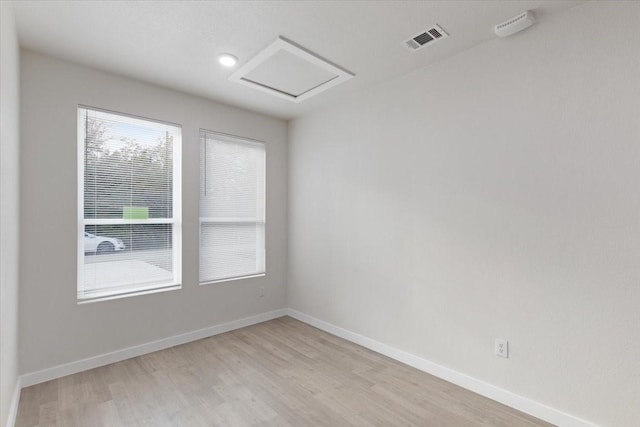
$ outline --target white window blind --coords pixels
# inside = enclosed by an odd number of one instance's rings
[[[265,274],[265,143],[229,136],[207,131],[200,131],[200,283],[206,283]]]
[[[128,116],[85,107],[78,107],[78,219],[78,299],[83,301],[133,295],[181,287],[181,225],[180,166],[181,128],[175,125]]]

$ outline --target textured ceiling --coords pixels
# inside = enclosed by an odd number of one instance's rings
[[[406,73],[494,38],[493,26],[526,9],[533,9],[538,21],[582,2],[580,1],[268,1],[22,1],[14,4],[21,46],[75,62],[286,119],[337,103],[347,95]],[[218,66],[215,55],[226,52],[236,55],[242,65],[279,36],[283,36],[354,73],[356,77],[343,84],[298,104],[226,80],[233,70]],[[451,37],[412,53],[403,47],[403,41],[437,22]],[[513,37],[527,36],[525,31]],[[508,38],[498,42],[509,42]]]

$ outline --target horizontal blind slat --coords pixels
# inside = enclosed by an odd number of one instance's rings
[[[84,218],[84,224],[89,225],[111,224],[115,225],[120,224],[171,224],[175,223],[175,220],[171,218],[160,218],[138,219],[132,219],[110,218],[101,218],[97,219],[93,218]]]

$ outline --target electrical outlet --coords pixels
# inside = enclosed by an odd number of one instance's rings
[[[510,357],[509,356],[509,352],[508,341],[504,339],[495,339],[494,351],[496,356],[506,358]]]
[[[264,297],[265,293],[264,287],[262,285],[259,290],[259,295],[260,297]]]

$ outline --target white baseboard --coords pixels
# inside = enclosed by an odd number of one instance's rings
[[[17,416],[18,408],[22,386],[21,381],[21,377],[18,377],[15,386],[11,402],[9,409],[9,412],[6,427],[14,427]]]
[[[287,309],[280,309],[217,325],[178,335],[92,357],[76,361],[35,372],[21,375],[21,387],[26,387],[87,370],[168,348],[248,326],[287,315]]]
[[[292,309],[287,309],[287,315],[329,333],[357,344],[442,379],[545,421],[563,427],[595,427],[596,425],[538,402],[453,370],[399,349],[390,346],[354,332],[342,328]]]
[[[514,393],[440,365],[412,354],[292,309],[280,309],[159,340],[34,372],[22,375],[18,379],[11,404],[7,427],[13,427],[17,413],[21,388],[135,357],[237,329],[288,315],[305,323],[389,357],[474,392],[543,420],[562,427],[597,427],[594,424]]]

